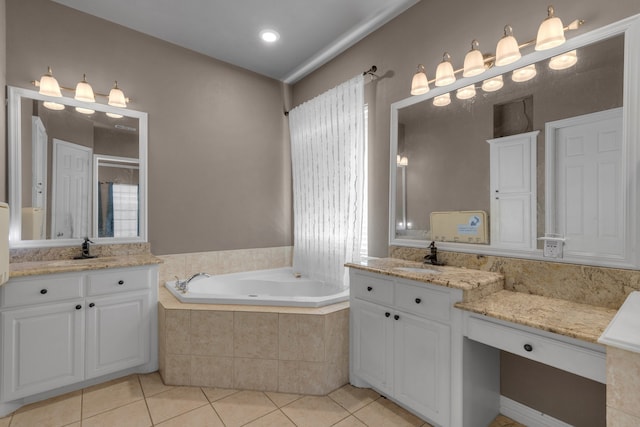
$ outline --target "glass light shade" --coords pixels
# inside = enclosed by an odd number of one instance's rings
[[[419,95],[427,93],[429,89],[428,79],[425,72],[424,65],[420,64],[417,71],[414,75],[412,80],[411,91],[411,95]]]
[[[105,113],[108,117],[118,119],[123,118],[123,115],[119,115],[121,114],[106,112],[108,113]]]
[[[562,70],[571,67],[577,63],[577,50],[573,50],[551,58],[549,62],[549,67],[554,70]]]
[[[90,84],[86,82],[86,77],[87,76],[83,75],[83,80],[77,84],[75,92],[75,99],[79,101],[88,102],[95,102],[95,98],[94,93]]]
[[[479,44],[476,40],[472,40],[472,48],[466,55],[464,61],[463,77],[470,77],[478,75],[485,71],[485,66],[484,59],[482,54],[477,48]]]
[[[126,100],[123,92],[118,86],[116,81],[114,85],[109,94],[108,100],[108,104],[115,107],[126,108]]]
[[[459,99],[464,100],[472,98],[476,95],[476,90],[474,84],[464,87],[458,89],[456,93],[456,97]]]
[[[534,63],[527,66],[519,69],[514,70],[512,74],[512,80],[515,82],[525,82],[531,79],[536,76],[537,72]]]
[[[493,92],[498,90],[502,88],[504,84],[503,81],[502,75],[498,75],[498,76],[483,81],[482,86],[482,90],[486,92]]]
[[[52,75],[51,69],[48,67],[48,72],[41,77],[39,84],[39,93],[43,95],[55,97],[62,97],[61,91],[58,83],[56,79]]]
[[[521,58],[521,55],[518,44],[515,38],[512,34],[511,26],[505,26],[505,33],[498,43],[496,49],[496,53],[495,66],[502,66],[510,64]]]
[[[61,104],[54,102],[45,101],[44,103],[43,101],[43,106],[47,108],[47,109],[59,111],[60,110],[64,110],[65,108],[66,107],[62,104]]]
[[[408,166],[408,158],[406,156],[402,156],[399,163],[402,166]]]
[[[433,105],[438,107],[445,106],[449,105],[451,101],[450,98],[450,93],[446,93],[435,97],[433,101]]]
[[[548,17],[543,21],[539,27],[536,39],[535,51],[546,50],[563,44],[566,40],[564,34],[564,30],[562,22],[559,18],[554,16],[554,10],[552,6],[548,6]]]
[[[81,107],[76,107],[75,110],[83,114],[90,115],[95,113],[95,110]]]
[[[450,61],[450,56],[447,52],[443,56],[443,61],[437,66],[436,73],[435,86],[444,86],[452,83],[456,81],[456,76],[455,78],[453,67]]]

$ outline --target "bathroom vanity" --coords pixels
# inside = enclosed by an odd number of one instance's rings
[[[0,398],[0,414],[4,415],[25,404],[131,373],[145,373],[157,370],[157,305],[158,259],[150,255],[137,255],[79,260],[29,262],[12,264],[11,280],[0,288],[0,337],[2,360]]]

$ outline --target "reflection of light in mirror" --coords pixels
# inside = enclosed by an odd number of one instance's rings
[[[402,167],[408,166],[408,160],[407,156],[405,156],[397,155],[397,166]]]
[[[428,79],[425,70],[424,65],[420,64],[419,63],[417,71],[414,75],[412,80],[411,91],[411,95],[419,95],[427,93],[429,90]]]
[[[497,44],[495,64],[497,66],[502,66],[510,64],[521,58],[521,55],[517,41],[513,35],[511,26],[507,25],[504,29],[504,35]]]
[[[123,115],[118,114],[114,113],[106,112],[108,113],[104,113],[109,117],[117,119],[123,118]]]
[[[450,93],[446,93],[435,97],[433,101],[433,105],[436,106],[440,107],[449,105],[451,101],[450,98]]]
[[[456,81],[456,76],[455,78],[453,67],[451,63],[451,56],[446,51],[443,56],[443,59],[438,66],[436,70],[436,75],[435,86],[444,86],[452,83]]]
[[[464,100],[469,99],[475,96],[476,94],[476,90],[474,85],[473,84],[462,88],[459,88],[456,93],[456,97],[459,99]]]
[[[43,106],[51,110],[55,110],[57,111],[62,110],[66,107],[62,104],[46,101],[44,103],[43,101]]]
[[[407,229],[411,229],[412,225],[412,224],[411,222],[407,222]]]
[[[504,83],[503,84],[503,80],[502,75],[499,75],[492,78],[483,81],[482,86],[482,90],[486,92],[493,92],[498,90],[502,88]]]
[[[88,115],[96,113],[95,112],[95,110],[79,107],[74,108],[80,113]]]
[[[577,63],[577,50],[573,50],[557,56],[551,58],[549,62],[549,67],[554,70],[561,70],[569,68]]]
[[[536,69],[535,64],[531,64],[527,66],[513,71],[512,76],[512,80],[515,82],[525,82],[535,77],[537,73]]]

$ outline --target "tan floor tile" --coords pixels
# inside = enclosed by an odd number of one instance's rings
[[[233,427],[243,425],[267,414],[277,409],[274,403],[262,392],[250,391],[242,391],[221,400],[215,401],[212,405],[227,427]]]
[[[346,410],[329,398],[325,396],[321,397],[317,396],[306,396],[281,409],[297,426],[304,427],[318,427],[331,426],[350,415]]]
[[[164,384],[158,372],[154,372],[152,373],[138,376],[143,390],[145,397],[149,397],[154,395],[174,388],[174,386],[169,386]]]
[[[526,427],[526,426],[515,421],[501,414],[499,414],[492,422],[488,427]]]
[[[217,388],[205,387],[200,388],[205,394],[207,398],[210,402],[214,402],[218,400],[222,399],[238,392],[238,390],[233,389]]]
[[[82,392],[78,391],[22,407],[14,414],[11,423],[11,427],[31,427],[35,426],[42,427],[55,427],[70,424],[81,419]]]
[[[83,390],[82,401],[82,414],[83,418],[88,418],[103,412],[143,399],[144,397],[137,375],[132,375],[87,388]]]
[[[279,409],[273,412],[245,425],[245,426],[256,427],[296,427]]]
[[[381,398],[357,411],[354,415],[360,420],[370,427],[376,427],[391,426],[398,427],[411,426],[416,427],[424,425],[424,421],[415,416],[387,399]]]
[[[8,417],[0,418],[0,427],[9,427],[11,420],[11,416],[6,416]]]
[[[352,415],[347,418],[334,425],[336,427],[368,427],[354,416]]]
[[[285,393],[271,392],[265,392],[266,395],[280,408],[287,405],[292,402],[301,398],[303,396],[296,394]]]
[[[107,411],[92,417],[83,419],[82,424],[83,427],[109,427],[116,426],[123,427],[127,426],[136,427],[147,427],[152,425],[148,410],[144,400],[141,400]]]
[[[194,427],[224,427],[224,425],[218,416],[210,405],[206,405],[156,425],[164,427],[183,427],[187,426]]]
[[[370,389],[364,388],[358,388],[348,384],[329,394],[330,399],[331,398],[351,413],[353,413],[381,397],[378,393]]]
[[[147,399],[147,404],[152,417],[152,421],[156,424],[203,406],[209,404],[208,400],[200,388],[194,387],[176,387],[176,388],[160,393]]]

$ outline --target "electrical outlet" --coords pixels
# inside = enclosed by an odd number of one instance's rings
[[[563,254],[563,240],[544,240],[544,244],[543,255],[544,257],[553,258],[562,258]]]

